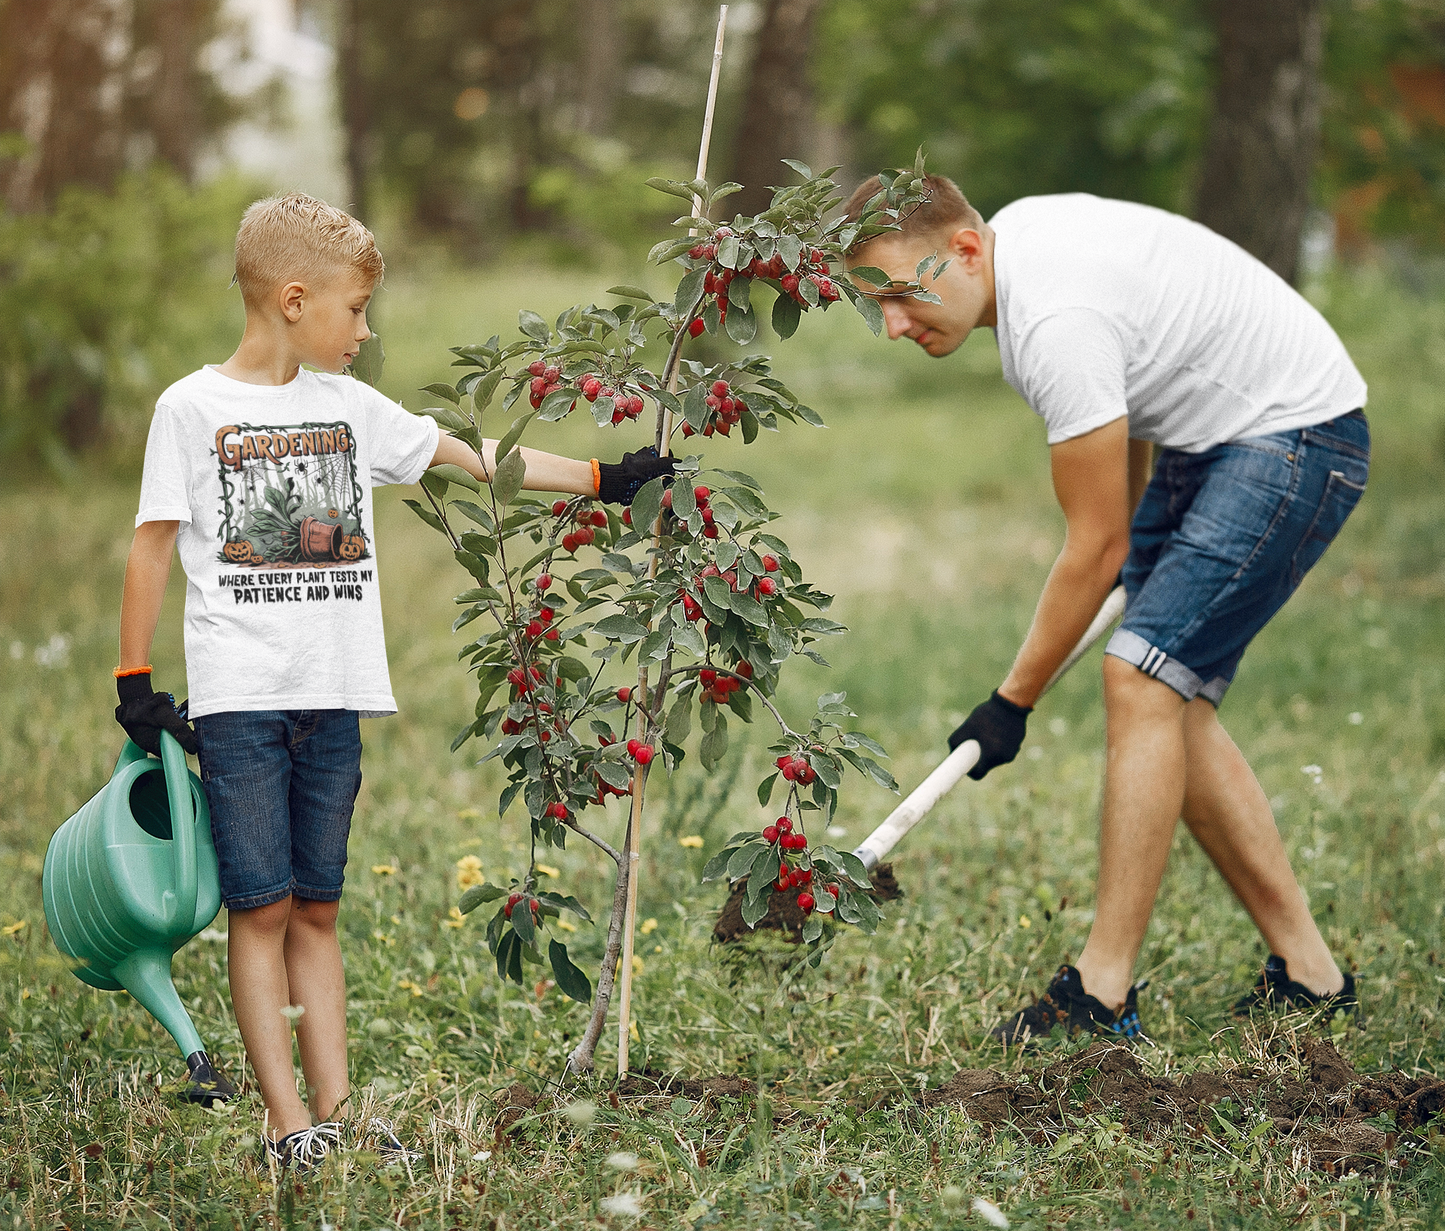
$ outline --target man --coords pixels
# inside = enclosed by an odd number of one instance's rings
[[[1248,643],[1292,592],[1341,527],[1366,485],[1369,451],[1364,382],[1334,332],[1314,308],[1263,264],[1199,224],[1153,208],[1080,194],[1025,198],[984,222],[951,180],[930,176],[930,199],[895,233],[873,238],[850,256],[850,267],[873,266],[902,288],[930,253],[950,263],[928,286],[939,304],[857,280],[878,297],[890,339],[909,337],[935,358],[952,353],[978,325],[996,329],[1004,377],[1046,422],[1054,488],[1067,522],[1066,540],[1039,599],[1033,624],[1007,677],[951,736],[950,747],[975,738],[982,748],[975,779],[1017,756],[1031,708],[1122,572],[1129,605],[1103,659],[1107,752],[1095,921],[1076,966],[1061,966],[1044,995],[992,1031],[1007,1043],[1048,1034],[1054,1025],[1132,1037],[1141,1033],[1132,975],[1180,816],[1258,925],[1271,953],[1257,984],[1235,1011],[1276,1004],[1354,1008],[1354,981],[1335,964],[1293,876],[1265,794],[1215,714]],[[856,218],[880,189],[874,178],[853,193],[849,214]]]

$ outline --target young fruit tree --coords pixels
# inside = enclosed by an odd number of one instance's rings
[[[520,313],[520,338],[453,347],[460,379],[426,386],[443,404],[427,411],[481,456],[484,415],[500,395],[500,414],[527,406],[501,436],[489,486],[456,467],[436,467],[422,481],[426,502],[406,501],[423,521],[445,537],[475,584],[459,595],[454,631],[483,627],[458,655],[477,679],[475,715],[452,741],[453,752],[474,737],[492,744],[479,763],[500,759],[508,775],[498,815],[520,800],[530,820],[532,856],[526,875],[506,885],[474,884],[458,902],[464,914],[495,902],[485,937],[500,976],[522,983],[524,966],[549,964],[559,990],[594,1009],[567,1068],[589,1072],[613,992],[649,774],[656,763],[676,772],[697,726],[696,759],[710,772],[727,753],[729,715],[748,723],[759,706],[777,723],[776,766],[757,788],[763,808],[783,786],[777,822],[736,836],[708,863],[704,879],[748,878],[744,916],[750,927],[764,916],[772,891],[796,891],[814,964],[831,939],[834,920],[873,931],[879,918],[860,860],[809,839],[806,820],[828,824],[846,766],[893,790],[878,744],[843,725],[853,717],[840,693],[825,695],[804,727],[790,726],[773,702],[781,668],[796,654],[824,664],[812,643],[843,629],[822,615],[832,599],[807,583],[754,478],[715,464],[719,436],[748,445],[788,421],[822,426],[758,353],[723,363],[683,357],[689,340],[721,332],[741,347],[757,336],[763,287],[772,289],[771,325],[781,339],[793,335],[805,313],[848,297],[876,334],[883,321],[877,301],[834,272],[855,243],[890,230],[923,199],[921,159],[913,169],[883,175],[883,189],[859,220],[828,219],[841,199],[831,175],[789,162],[804,182],[777,190],[767,211],[721,224],[686,215],[674,225],[691,233],[654,246],[649,259],[681,268],[670,302],[628,285],[612,287],[618,306],[576,305],[549,323],[533,311]],[[667,455],[676,437],[711,440],[714,458],[681,458],[675,482],[648,481],[619,514],[583,497],[546,502],[522,493],[526,462],[517,446],[527,428],[584,410],[603,428],[639,418],[651,406],[657,451]],[[618,874],[596,989],[553,929],[565,911],[586,922],[590,913],[575,897],[538,884],[538,855],[576,835],[612,859]],[[707,208],[740,188],[651,179],[654,188]],[[609,798],[629,798],[627,829],[620,841],[602,836]],[[886,290],[936,300],[921,280],[942,271],[928,259],[915,281]],[[886,275],[865,267],[853,275],[882,288]],[[650,339],[666,357],[659,373],[648,366]]]

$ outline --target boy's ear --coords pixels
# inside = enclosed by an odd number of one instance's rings
[[[304,284],[299,282],[289,282],[281,287],[278,293],[278,302],[283,315],[291,323],[297,323],[301,317],[307,290]]]

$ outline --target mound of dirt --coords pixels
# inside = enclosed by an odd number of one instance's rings
[[[711,1098],[726,1097],[737,1098],[754,1095],[757,1089],[755,1082],[747,1078],[725,1075],[703,1078],[687,1078],[648,1068],[632,1072],[617,1085],[617,1092],[622,1097],[667,1096],[673,1098],[682,1097],[696,1102]]]
[[[1389,1111],[1401,1133],[1420,1129],[1445,1108],[1445,1082],[1395,1073],[1365,1076],[1356,1073],[1330,1041],[1307,1041],[1302,1051],[1305,1079],[1248,1066],[1191,1073],[1178,1082],[1147,1076],[1133,1050],[1105,1040],[1053,1062],[1030,1078],[974,1069],[961,1070],[947,1082],[918,1096],[923,1107],[959,1106],[969,1118],[994,1127],[1012,1126],[1040,1145],[1059,1137],[1071,1117],[1108,1112],[1135,1134],[1156,1133],[1180,1122],[1200,1135],[1221,1133],[1214,1109],[1227,1099],[1241,1110],[1258,1106],[1280,1137],[1293,1138],[1305,1148],[1313,1166],[1336,1173],[1373,1170],[1388,1164],[1399,1138],[1365,1122]]]
[[[767,913],[752,929],[743,920],[742,909],[747,883],[747,877],[734,882],[713,930],[714,939],[720,943],[730,943],[748,937],[754,930],[780,930],[791,943],[801,943],[801,933],[806,917],[796,904],[796,893],[773,891]],[[902,891],[894,875],[891,863],[878,864],[871,874],[871,896],[877,901],[890,901],[902,897]]]

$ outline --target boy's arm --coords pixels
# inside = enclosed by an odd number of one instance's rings
[[[142,523],[136,530],[127,561],[121,607],[119,668],[122,672],[148,666],[151,648],[170,572],[173,553],[179,526],[179,521],[151,521]]]
[[[583,461],[527,448],[520,449],[527,468],[523,487],[527,490],[557,492],[598,498],[606,502],[629,503],[643,484],[656,476],[672,476],[675,464],[674,459],[658,457],[654,449],[648,448],[623,456],[620,464],[601,463],[595,460]],[[455,464],[481,481],[488,482],[495,465],[496,440],[484,440],[481,460],[471,447],[443,431],[430,465]]]

